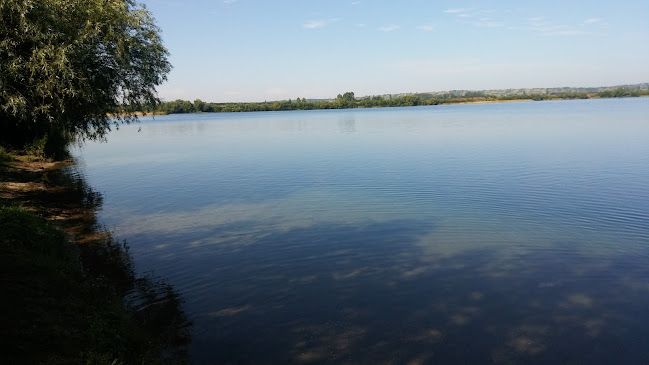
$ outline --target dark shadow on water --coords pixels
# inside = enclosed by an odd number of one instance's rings
[[[71,202],[81,202],[83,210],[88,212],[81,225],[86,232],[97,232],[92,239],[79,247],[86,270],[96,276],[101,276],[118,284],[117,288],[123,297],[124,303],[135,319],[137,330],[147,333],[155,348],[161,350],[160,357],[163,363],[183,364],[190,362],[188,346],[191,341],[191,331],[192,325],[183,310],[184,297],[162,277],[151,275],[137,275],[134,261],[126,241],[119,242],[103,227],[97,222],[95,214],[102,207],[103,197],[86,184],[84,177],[73,165],[72,167],[55,173],[52,178],[52,183],[76,194]],[[96,236],[105,236],[97,241]]]

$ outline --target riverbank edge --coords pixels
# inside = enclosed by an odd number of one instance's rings
[[[331,109],[340,110],[389,108],[396,107],[433,106],[471,104],[485,104],[542,101],[563,101],[581,99],[600,99],[638,97],[649,97],[649,90],[628,94],[607,96],[602,93],[564,94],[534,94],[514,96],[451,97],[424,99],[412,94],[398,96],[389,99],[385,98],[377,99],[368,98],[309,101],[305,99],[288,100],[269,102],[240,102],[218,103],[205,103],[197,99],[193,105],[190,101],[180,100],[162,102],[155,107],[157,115],[185,114],[254,112],[293,111],[318,110],[327,110]]]
[[[152,116],[156,116],[167,115],[168,113],[161,111],[149,112],[145,112],[137,111],[139,112],[129,113],[125,112],[115,113],[107,113],[106,116],[110,118],[114,118],[119,117],[121,118],[126,117],[137,116],[135,117]]]
[[[161,357],[162,350],[175,346],[172,363],[188,363],[189,359],[183,348],[189,343],[189,322],[180,309],[182,301],[169,285],[147,278],[136,278],[126,244],[118,241],[96,221],[95,211],[102,198],[82,182],[70,180],[64,168],[75,166],[72,160],[57,162],[42,160],[24,154],[10,153],[0,149],[0,264],[6,301],[1,301],[0,338],[4,360],[17,364],[55,363],[70,364],[92,364],[165,363],[171,359]]]

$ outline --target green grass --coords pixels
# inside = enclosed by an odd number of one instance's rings
[[[127,278],[133,288],[138,289],[130,265],[129,257],[120,244],[111,240],[104,245],[81,249],[67,240],[64,233],[41,218],[21,208],[0,199],[0,262],[3,299],[0,303],[0,345],[3,362],[14,364],[151,364],[163,362],[159,352],[167,344],[160,338],[169,328],[167,319],[177,317],[176,325],[180,325],[185,318],[179,310],[180,303],[175,292],[167,302],[166,312],[159,309],[135,312],[124,303],[123,296]],[[104,266],[94,266],[93,270],[83,269],[90,257],[95,264],[104,262]],[[151,284],[140,291],[150,290]]]
[[[0,166],[8,166],[14,159],[13,155],[6,151],[4,148],[0,146]]]

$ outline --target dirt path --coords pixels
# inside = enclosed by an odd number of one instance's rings
[[[49,221],[62,228],[76,243],[83,243],[97,240],[102,238],[104,234],[97,225],[95,214],[95,210],[101,202],[101,197],[95,193],[82,181],[73,179],[66,173],[65,168],[73,165],[75,161],[69,160],[57,162],[45,161],[36,161],[26,156],[17,156],[9,166],[0,166],[0,198],[7,200],[45,218]]]

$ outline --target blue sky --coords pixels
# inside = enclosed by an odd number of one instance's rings
[[[353,91],[358,96],[392,93],[474,89],[576,86],[605,86],[629,83],[649,82],[649,1],[553,1],[484,1],[476,2],[407,0],[398,1],[358,0],[300,1],[222,0],[142,0],[156,19],[174,67],[167,82],[158,88],[160,97],[165,100],[198,98],[211,102],[256,101],[303,98],[331,98],[346,91]]]

